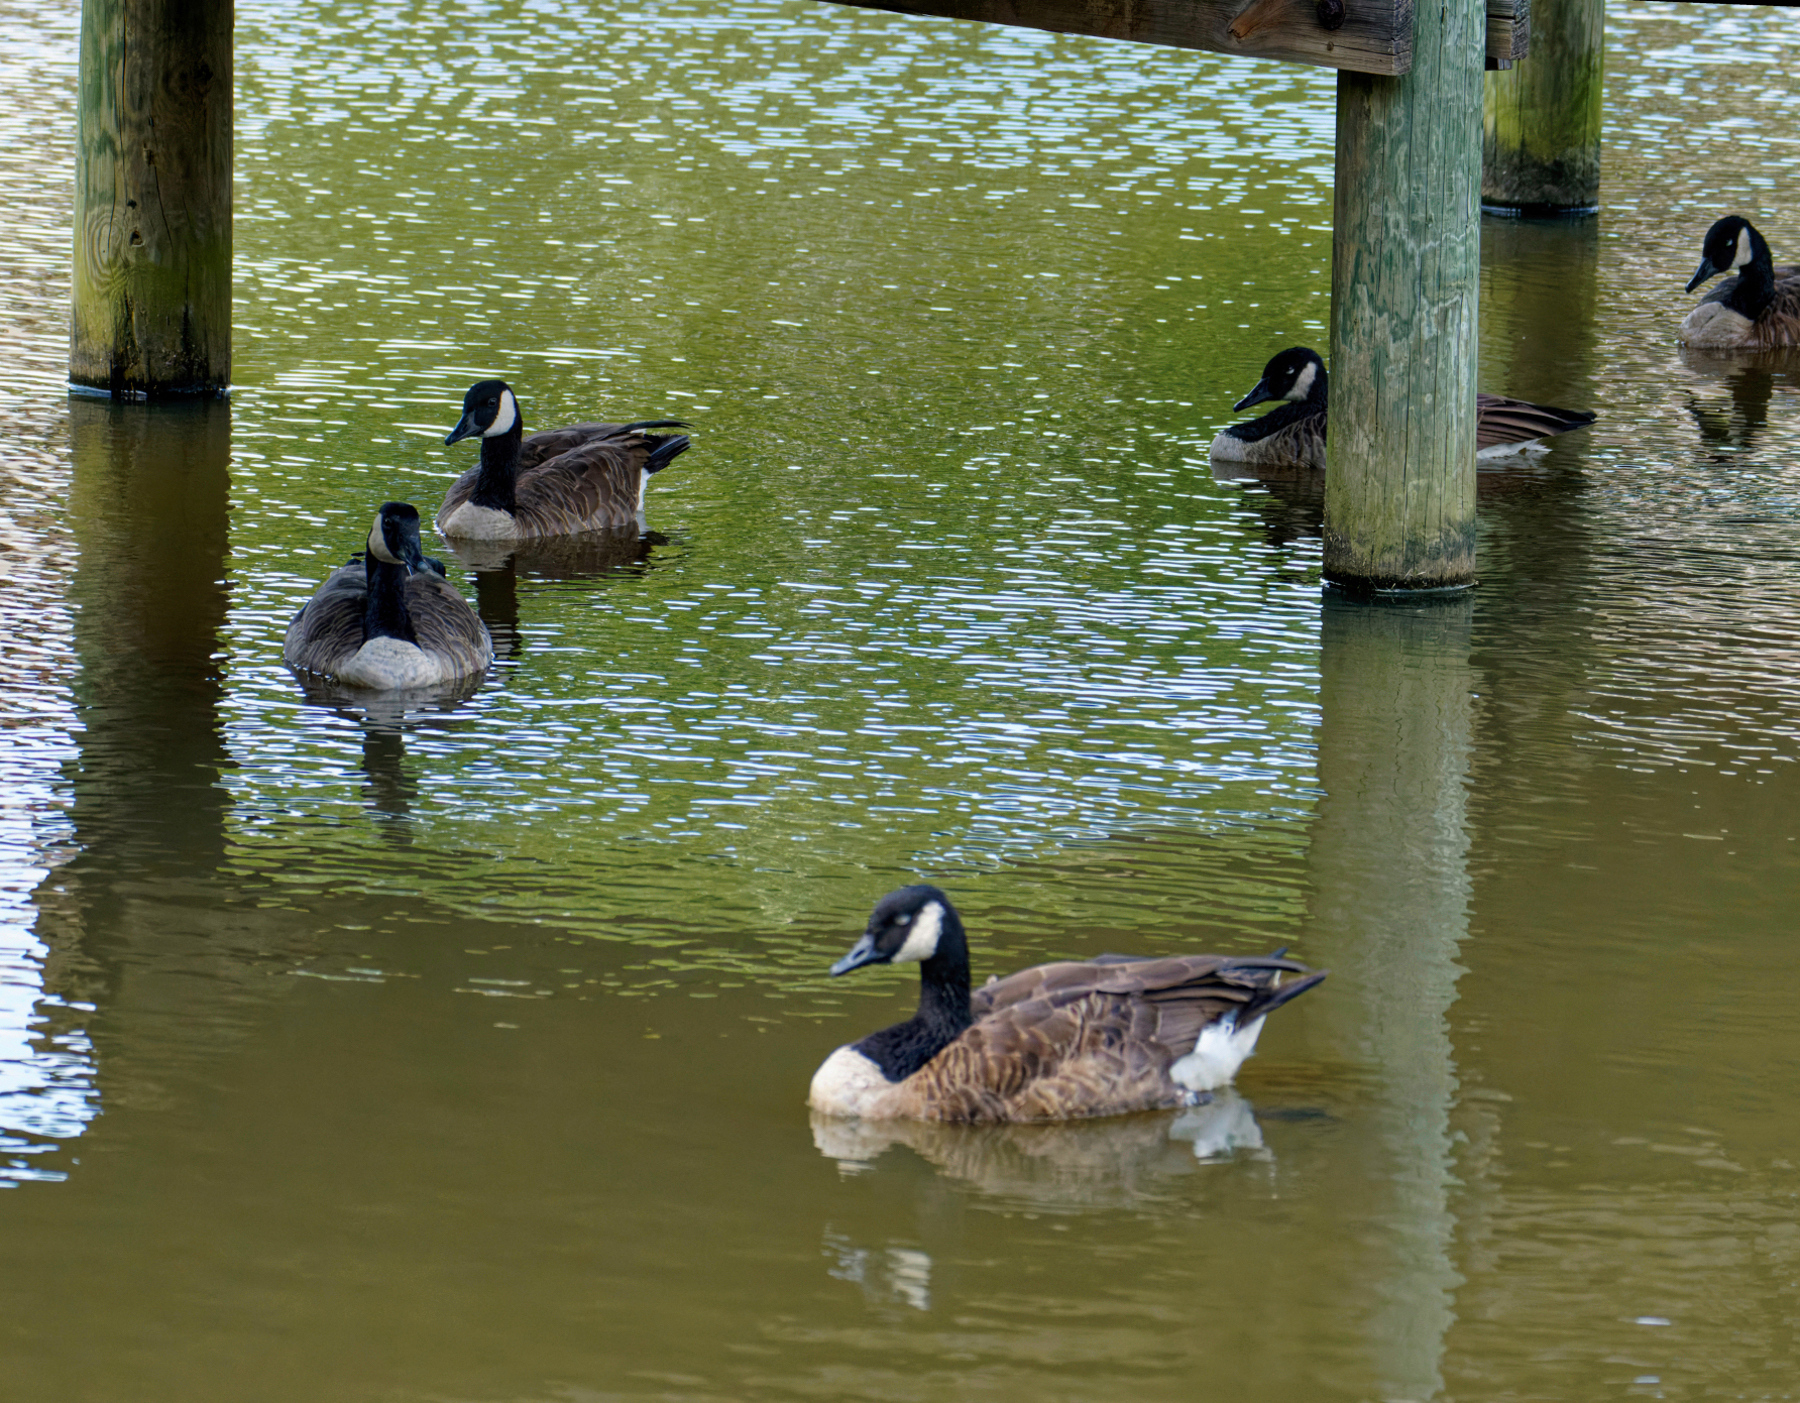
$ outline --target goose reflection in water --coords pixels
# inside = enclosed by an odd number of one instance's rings
[[[532,539],[524,542],[467,540],[446,541],[447,550],[474,574],[477,613],[489,629],[497,658],[511,661],[521,654],[519,587],[520,578],[572,581],[642,573],[653,565],[652,550],[669,542],[667,536],[630,526],[569,536]]]
[[[1767,427],[1770,410],[1778,392],[1789,398],[1776,412],[1800,413],[1800,351],[1721,353],[1683,349],[1678,353],[1693,385],[1685,391],[1688,410],[1706,447],[1722,451],[1712,455],[1717,459],[1754,449]],[[1729,394],[1728,402],[1721,401],[1716,391],[1722,385]]]
[[[811,1121],[815,1146],[824,1155],[837,1161],[842,1174],[871,1173],[877,1159],[901,1145],[944,1173],[997,1196],[1041,1206],[1108,1208],[1130,1204],[1160,1179],[1191,1173],[1196,1165],[1241,1160],[1273,1164],[1251,1103],[1231,1088],[1214,1091],[1206,1103],[1178,1111],[1040,1124],[1011,1123],[971,1125],[918,1121],[867,1121],[814,1114]]]
[[[462,720],[461,704],[481,688],[486,676],[479,674],[430,687],[375,694],[363,693],[308,674],[294,675],[309,704],[330,711],[356,725],[361,733],[361,762],[368,812],[380,825],[384,839],[402,847],[412,842],[412,807],[419,791],[419,782],[406,768],[406,735],[413,730],[451,730]]]

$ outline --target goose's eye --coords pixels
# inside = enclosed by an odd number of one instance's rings
[[[894,916],[892,924],[897,927],[905,926],[910,923],[911,916],[904,914]]]

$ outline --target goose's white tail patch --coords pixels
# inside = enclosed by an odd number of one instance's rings
[[[1253,1052],[1265,1020],[1260,1016],[1240,1030],[1233,1019],[1221,1019],[1209,1025],[1200,1033],[1193,1051],[1171,1065],[1170,1074],[1175,1083],[1194,1092],[1208,1091],[1229,1083],[1243,1063]]]
[[[1477,459],[1484,460],[1517,454],[1546,453],[1550,447],[1540,438],[1505,444],[1493,445],[1478,449]]]

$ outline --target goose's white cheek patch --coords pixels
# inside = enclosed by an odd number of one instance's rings
[[[512,429],[517,419],[516,401],[510,390],[502,392],[494,424],[484,431],[483,437],[493,437],[503,435]]]
[[[378,515],[372,527],[366,543],[369,554],[378,561],[389,564],[400,564],[399,560],[386,546],[381,520]]]
[[[1748,229],[1741,229],[1738,236],[1735,255],[1732,265],[1735,269],[1745,267],[1752,259],[1753,255]]]
[[[1302,402],[1307,398],[1316,379],[1318,367],[1314,364],[1308,363],[1297,379],[1293,388],[1286,397],[1289,401]]]
[[[915,917],[905,942],[893,958],[893,963],[922,962],[935,955],[942,928],[944,908],[940,902],[932,901],[922,908]]]

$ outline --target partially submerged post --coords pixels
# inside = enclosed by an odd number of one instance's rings
[[[1331,582],[1353,589],[1440,589],[1471,584],[1475,567],[1475,442],[1481,93],[1486,17],[1482,0],[1449,0],[1416,10],[1412,70],[1399,79],[1340,72],[1338,86],[1330,367],[1332,382],[1326,490],[1324,574]]]
[[[1604,0],[1531,0],[1531,61],[1486,76],[1482,197],[1484,205],[1495,212],[1530,215],[1581,215],[1597,213],[1599,201],[1602,115]]]
[[[84,0],[81,24],[69,379],[76,385],[106,390],[117,398],[221,392],[229,383],[231,298],[232,0]]]

